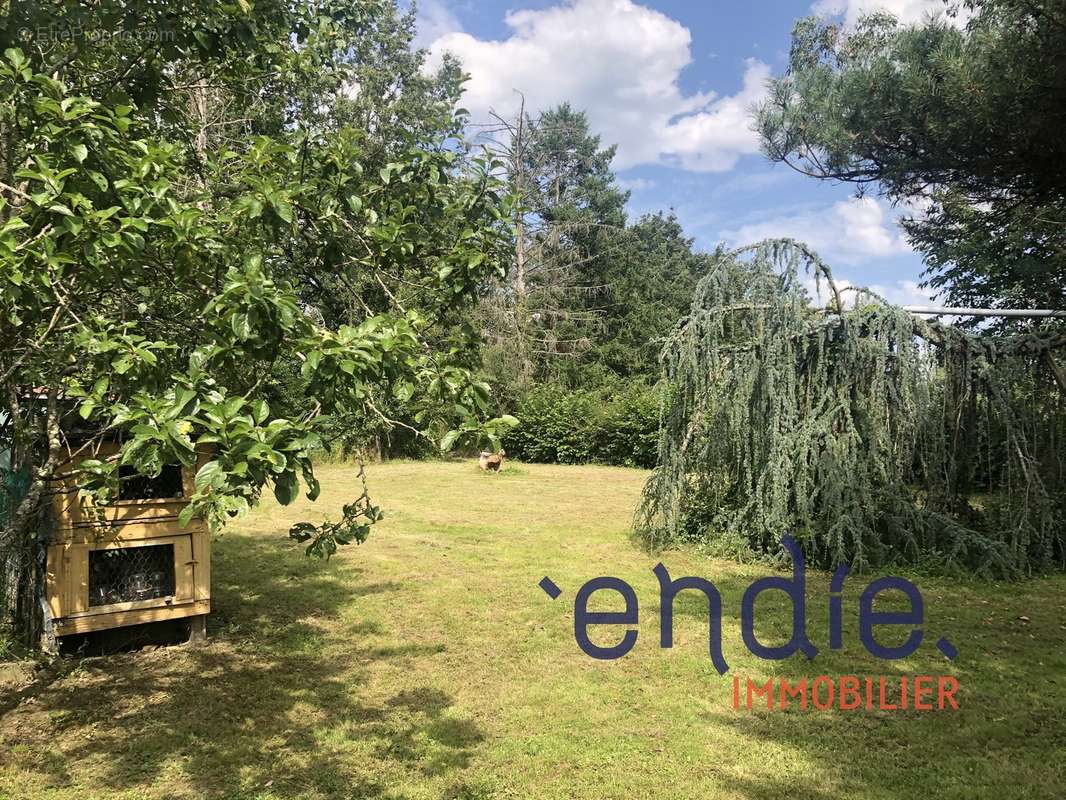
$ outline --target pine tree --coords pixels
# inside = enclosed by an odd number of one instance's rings
[[[766,155],[819,179],[854,183],[860,191],[875,187],[893,201],[916,202],[922,210],[905,224],[911,242],[927,258],[929,283],[955,305],[1066,307],[1066,138],[1062,134],[1066,114],[1066,16],[1060,0],[970,0],[964,4],[972,14],[963,29],[944,18],[904,27],[887,14],[867,16],[852,30],[809,17],[796,23],[787,73],[772,83],[769,98],[759,111],[759,126]]]

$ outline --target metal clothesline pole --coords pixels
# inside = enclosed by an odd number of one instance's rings
[[[913,314],[963,316],[990,317],[1054,318],[1066,318],[1066,310],[1042,309],[993,309],[950,307],[924,306],[903,306],[902,309]]]

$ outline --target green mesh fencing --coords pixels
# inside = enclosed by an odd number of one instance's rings
[[[30,482],[30,476],[28,471],[23,469],[11,470],[0,468],[0,527],[6,525],[9,516],[19,504],[28,490]]]
[[[36,561],[37,548],[31,542],[19,542],[10,546],[0,547],[0,648],[16,639],[28,644],[32,642],[36,616],[36,605],[35,579],[39,571]],[[0,528],[4,527],[28,491],[31,477],[27,470],[10,470],[0,468]]]

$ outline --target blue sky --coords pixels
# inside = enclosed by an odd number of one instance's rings
[[[424,0],[419,5],[419,45],[429,48],[431,65],[445,50],[458,56],[471,76],[464,102],[476,121],[486,119],[490,109],[506,114],[515,111],[520,90],[534,110],[567,101],[588,112],[593,128],[605,144],[619,145],[615,166],[621,183],[632,191],[631,214],[673,208],[699,247],[711,249],[719,242],[738,245],[777,234],[806,240],[828,260],[837,276],[852,283],[874,286],[896,302],[924,303],[928,295],[917,288],[923,264],[905,243],[895,219],[903,212],[876,197],[856,200],[851,187],[816,181],[765,161],[749,125],[749,107],[760,99],[767,77],[784,71],[793,21],[812,12],[848,23],[865,10],[887,9],[904,21],[915,21],[938,8],[940,0],[749,0],[745,2],[664,0]]]

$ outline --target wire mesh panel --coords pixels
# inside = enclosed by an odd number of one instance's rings
[[[0,650],[5,638],[17,639],[27,644],[31,642],[36,634],[39,615],[37,611],[38,585],[37,581],[41,571],[37,559],[40,549],[31,545],[27,546],[0,549]]]
[[[15,470],[0,468],[0,527],[6,524],[8,519],[12,514],[26,494],[30,483],[30,474],[28,470]]]
[[[6,638],[16,638],[28,644],[34,638],[39,617],[37,609],[40,569],[39,558],[43,552],[35,540],[31,539],[11,542],[0,548],[0,648]],[[30,474],[28,470],[15,470],[0,468],[0,529],[7,523],[26,494],[30,483]]]
[[[139,601],[171,596],[175,594],[175,556],[173,543],[138,547],[89,551],[89,606],[100,606],[118,603]]]

